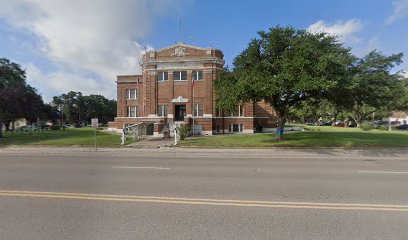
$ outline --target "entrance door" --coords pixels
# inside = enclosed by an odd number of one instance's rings
[[[186,112],[186,105],[175,105],[175,121],[184,121],[184,117]]]
[[[146,135],[153,135],[154,131],[154,123],[148,123],[146,127]]]

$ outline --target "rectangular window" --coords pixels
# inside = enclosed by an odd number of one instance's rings
[[[137,99],[139,95],[139,89],[127,89],[127,99]]]
[[[243,124],[230,124],[229,127],[229,132],[243,132]]]
[[[239,117],[244,117],[244,105],[240,104],[239,105],[235,105],[233,110],[230,115],[232,116]]]
[[[158,105],[158,111],[157,115],[161,117],[166,117],[167,115],[167,105]]]
[[[192,74],[192,79],[195,80],[202,80],[203,78],[203,71],[193,71]]]
[[[173,74],[173,80],[178,81],[188,80],[187,79],[187,71],[174,71]]]
[[[167,81],[168,79],[168,72],[158,72],[158,81]]]
[[[203,116],[203,104],[194,104],[194,114],[192,115],[197,116]]]
[[[138,115],[138,111],[137,106],[128,106],[128,117],[137,117]]]

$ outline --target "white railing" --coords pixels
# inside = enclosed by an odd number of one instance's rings
[[[129,136],[133,137],[133,140],[136,141],[142,140],[143,136],[147,135],[147,124],[143,122],[132,125],[128,126],[123,129],[122,136],[122,144],[124,144],[124,142],[127,136]]]

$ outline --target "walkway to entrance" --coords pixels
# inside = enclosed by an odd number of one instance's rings
[[[155,148],[168,147],[174,144],[174,138],[163,138],[148,136],[144,136],[144,139],[138,142],[137,142],[127,145],[128,147],[139,148]]]

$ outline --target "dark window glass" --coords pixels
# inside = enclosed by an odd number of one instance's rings
[[[203,78],[203,72],[201,71],[194,71],[193,70],[192,75],[193,80],[202,80]]]
[[[187,80],[187,71],[174,71],[173,74],[173,80],[179,81],[180,80]]]
[[[158,72],[158,81],[164,81],[168,80],[168,72]]]

